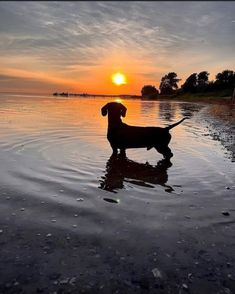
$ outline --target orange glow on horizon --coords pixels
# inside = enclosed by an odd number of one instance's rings
[[[159,84],[162,76],[167,73],[170,69],[161,66],[155,67],[146,60],[138,58],[134,53],[126,52],[117,53],[112,51],[106,57],[92,67],[86,68],[82,65],[75,64],[72,66],[68,66],[61,70],[55,71],[53,68],[41,66],[37,60],[38,59],[19,55],[13,58],[8,57],[0,58],[0,62],[2,65],[1,74],[13,79],[5,84],[0,90],[8,92],[12,91],[18,93],[23,92],[36,93],[43,93],[50,94],[56,92],[83,93],[93,94],[118,95],[126,94],[135,95],[141,95],[141,90],[144,85],[151,84],[159,89]],[[210,72],[210,80],[214,80],[215,73],[219,72],[226,66],[222,65],[220,67],[214,66]],[[181,80],[178,85],[180,87],[181,85],[190,74],[191,70],[187,72],[182,73],[175,71]],[[199,72],[200,68],[196,70]]]
[[[87,67],[83,65],[77,64],[66,66],[61,70],[56,70],[49,66],[42,64],[35,58],[18,55],[13,58],[8,57],[0,58],[0,62],[2,65],[1,74],[11,77],[13,77],[12,82],[4,85],[1,90],[19,93],[21,92],[38,93],[43,93],[50,94],[56,92],[83,93],[93,94],[118,95],[126,94],[129,95],[141,95],[141,89],[146,84],[152,84],[158,86],[158,81],[162,75],[150,77],[142,74],[146,72],[150,74],[154,72],[152,65],[135,55],[134,51],[128,52],[125,51],[116,53],[116,50],[111,50],[107,56],[91,67]],[[115,75],[114,82],[111,78]]]

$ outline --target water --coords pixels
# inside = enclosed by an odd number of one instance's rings
[[[186,258],[176,254],[182,264],[194,258],[191,251],[199,249],[198,241],[207,244],[221,244],[227,236],[231,248],[235,245],[229,234],[234,227],[234,172],[233,135],[220,126],[229,126],[226,117],[215,116],[221,107],[201,105],[195,103],[156,101],[122,100],[127,108],[127,114],[124,122],[131,125],[148,126],[165,126],[175,122],[186,116],[190,118],[171,130],[172,138],[170,146],[174,154],[170,164],[162,164],[162,155],[153,150],[139,149],[127,150],[127,160],[120,160],[111,158],[111,149],[106,138],[107,126],[107,117],[102,117],[100,110],[102,106],[113,99],[95,98],[70,98],[39,96],[1,95],[0,100],[0,214],[0,223],[1,237],[7,240],[1,245],[5,255],[1,259],[10,258],[11,274],[4,271],[4,283],[20,274],[14,264],[17,253],[25,255],[28,250],[17,247],[9,249],[10,240],[20,244],[19,233],[28,245],[37,248],[33,240],[37,233],[46,237],[38,243],[44,244],[47,234],[57,235],[63,240],[70,236],[74,241],[81,238],[84,242],[79,250],[88,256],[83,268],[92,263],[90,250],[99,247],[99,261],[95,271],[111,270],[105,264],[105,253],[113,264],[115,255],[121,255],[128,264],[132,254],[139,272],[146,271],[145,264],[149,269],[152,278],[153,256],[149,262],[149,256],[156,251],[171,255],[173,251],[182,252],[187,248],[190,253]],[[216,239],[210,233],[215,230],[221,230],[223,234]],[[51,250],[56,253],[62,245],[57,240]],[[229,222],[224,224],[225,218],[220,212],[229,211]],[[140,258],[140,253],[136,248],[136,239],[145,256]],[[164,260],[160,258],[159,263],[163,270],[168,270]],[[122,263],[117,265],[117,270],[129,273],[127,269],[123,269]],[[91,272],[86,272],[83,285],[87,284],[87,277],[91,278]],[[230,258],[230,248],[224,254],[224,261]],[[107,246],[115,249],[109,257]],[[234,112],[230,109],[230,118],[234,118]],[[170,264],[177,268],[175,259]],[[203,231],[206,239],[200,241]],[[184,248],[174,249],[183,243]],[[105,278],[100,274],[100,284]],[[76,257],[82,262],[82,254]],[[118,282],[120,286],[120,277],[116,276]],[[57,263],[53,260],[51,266]]]

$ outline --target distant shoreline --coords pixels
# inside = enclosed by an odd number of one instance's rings
[[[52,94],[54,95],[53,96],[71,97],[105,97],[122,98],[132,98],[141,99],[142,97],[143,96],[135,95],[123,94],[119,95],[109,94],[110,95],[104,94],[98,94],[80,93],[72,93],[64,92],[60,93],[56,92]]]
[[[232,104],[232,95],[230,96],[227,91],[217,91],[219,92],[197,93],[177,93],[170,95],[163,95],[159,94],[150,96],[132,95],[128,94],[114,95],[101,94],[75,93],[61,92],[63,93],[53,93],[53,96],[68,97],[100,97],[128,99],[138,99],[148,101],[170,100],[179,101],[189,102],[202,103],[207,103],[228,104]]]
[[[160,94],[154,97],[143,97],[139,95],[132,95],[126,94],[118,95],[96,94],[76,94],[70,93],[63,95],[63,93],[58,93],[58,95],[55,95],[48,93],[45,94],[25,93],[0,92],[0,94],[7,95],[7,94],[17,96],[25,96],[23,95],[31,96],[40,96],[75,97],[85,97],[83,98],[89,97],[114,98],[119,99],[117,98],[124,99],[138,99],[144,101],[156,101],[163,100],[168,101],[172,100],[173,101],[177,101],[197,103],[220,104],[232,104],[232,96],[226,95],[221,94],[223,93],[199,93],[191,94],[191,93],[167,95],[162,95]],[[235,102],[233,102],[233,105],[235,105]]]

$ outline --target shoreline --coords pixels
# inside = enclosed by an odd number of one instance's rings
[[[92,94],[88,96],[80,96],[79,94],[59,95],[55,96],[55,95],[49,93],[47,94],[38,94],[32,93],[34,94],[26,93],[0,93],[7,95],[7,94],[15,96],[22,96],[26,95],[33,96],[45,96],[71,98],[85,98],[85,99],[90,97],[99,98],[103,98],[107,97],[112,98],[119,98],[124,100],[128,99],[132,99],[144,101],[174,101],[194,103],[218,104],[225,105],[235,105],[235,100],[233,103],[232,100],[232,96],[224,95],[218,95],[218,93],[212,94],[214,93],[210,93],[209,95],[204,95],[200,93],[196,95],[194,94],[186,94],[178,95],[180,94],[168,95],[159,95],[155,97],[149,98],[151,97],[144,97],[137,95],[130,95],[126,94],[118,95],[105,95]]]
[[[235,105],[235,100],[232,104],[232,97],[230,96],[222,96],[210,95],[206,96],[202,95],[188,95],[182,94],[184,95],[168,95],[170,96],[163,95],[159,95],[158,98],[151,99],[143,98],[140,100],[153,101],[160,101],[158,100],[165,101],[180,101],[192,103],[201,103],[214,104],[218,104],[229,105],[227,104]]]

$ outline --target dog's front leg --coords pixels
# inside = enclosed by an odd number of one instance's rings
[[[113,145],[111,145],[113,151],[112,155],[117,155],[118,153],[118,152],[117,148]]]
[[[122,157],[126,157],[126,150],[124,149],[120,149],[120,154]]]

